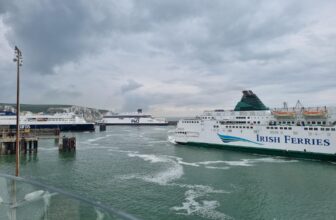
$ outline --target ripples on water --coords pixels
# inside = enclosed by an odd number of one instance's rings
[[[22,174],[36,178],[67,190],[86,195],[97,200],[124,210],[143,219],[293,219],[304,217],[308,218],[336,216],[336,212],[331,208],[336,206],[336,178],[335,165],[328,163],[305,161],[275,157],[268,157],[206,148],[177,146],[173,144],[173,139],[168,137],[167,132],[173,127],[108,127],[107,132],[83,133],[77,133],[77,153],[72,156],[64,156],[59,154],[56,147],[51,143],[46,141],[41,143],[39,147],[39,152],[35,160],[24,163],[22,167]],[[9,173],[13,161],[2,158],[1,163],[2,169]],[[309,207],[316,206],[318,213]]]

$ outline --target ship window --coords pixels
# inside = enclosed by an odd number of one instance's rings
[[[242,126],[239,126],[239,128],[242,128]]]
[[[266,127],[266,129],[269,129],[269,127]]]
[[[290,127],[287,129],[292,130],[292,128]]]
[[[260,124],[260,121],[258,121],[258,124]]]
[[[270,127],[270,129],[273,129],[273,127]]]
[[[304,130],[308,130],[309,129],[305,127]]]
[[[331,128],[326,128],[326,131],[329,131],[330,129]]]
[[[310,121],[307,121],[307,124],[310,124]]]
[[[319,121],[316,123],[319,125],[321,125],[321,122]]]
[[[322,131],[324,131],[324,128],[319,129]]]
[[[316,122],[314,121],[312,121],[312,124],[316,124]]]
[[[283,127],[280,127],[280,130],[283,130]]]
[[[284,127],[284,130],[287,130],[287,127]]]
[[[309,128],[309,130],[313,130],[313,128]]]
[[[278,129],[278,127],[274,127],[274,129]]]
[[[331,128],[332,131],[335,131],[335,128]]]
[[[321,122],[324,124],[322,125],[326,125],[326,121]]]
[[[314,130],[318,130],[318,128],[314,128]]]

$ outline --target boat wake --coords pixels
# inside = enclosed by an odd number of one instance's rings
[[[177,160],[180,164],[190,166],[198,167],[203,166],[204,168],[213,169],[217,169],[226,170],[232,168],[230,167],[240,166],[249,167],[254,166],[259,163],[286,163],[299,162],[297,161],[299,160],[268,157],[267,158],[247,159],[243,159],[235,161],[226,161],[222,160],[214,161],[191,162],[186,162],[181,158],[177,158]],[[216,166],[214,165],[219,165],[222,164],[225,166]]]
[[[176,144],[175,138],[172,136],[168,136],[168,142],[173,143],[171,144]]]
[[[162,171],[153,174],[141,176],[137,177],[145,181],[150,182],[156,183],[161,185],[165,185],[173,181],[182,177],[184,173],[183,168],[178,162],[168,156],[164,155],[144,154],[132,153],[128,153],[129,158],[130,157],[137,157],[142,159],[151,163],[164,163],[166,168]]]
[[[220,205],[219,201],[213,200],[200,200],[201,198],[210,195],[208,194],[227,193],[231,193],[223,190],[216,190],[209,186],[199,185],[180,184],[173,182],[179,179],[184,175],[184,172],[182,164],[186,165],[187,164],[192,166],[194,164],[190,163],[183,162],[181,158],[165,155],[143,154],[136,152],[129,152],[125,151],[129,157],[134,158],[139,158],[143,160],[152,164],[163,164],[165,168],[158,172],[150,174],[133,174],[120,176],[119,178],[124,180],[129,179],[140,179],[146,182],[150,182],[164,186],[171,186],[184,188],[188,191],[185,192],[185,200],[181,206],[175,206],[170,209],[177,211],[177,214],[182,215],[197,215],[205,218],[214,219],[232,219],[231,217],[223,213],[216,210]]]
[[[222,220],[233,219],[233,218],[223,213],[215,210],[221,205],[218,201],[214,200],[203,200],[199,201],[199,198],[207,196],[208,194],[219,193],[230,193],[222,190],[214,190],[212,187],[200,185],[196,185],[192,186],[188,185],[180,185],[181,187],[185,187],[190,188],[185,193],[185,200],[181,206],[175,206],[170,209],[177,211],[177,214],[184,215],[198,215],[205,218],[212,219],[220,219]]]

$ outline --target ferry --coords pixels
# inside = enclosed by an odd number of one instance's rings
[[[95,131],[94,123],[90,123],[86,121],[83,117],[78,116],[73,113],[60,113],[52,115],[44,114],[36,114],[29,113],[20,115],[20,128],[29,129],[53,129],[57,128],[61,131]],[[16,129],[16,113],[7,111],[2,111],[0,114],[0,126],[6,126],[10,129]]]
[[[322,107],[304,108],[298,100],[297,106],[289,109],[285,103],[284,108],[271,109],[267,108],[256,95],[251,90],[243,91],[243,96],[236,106],[234,110],[224,110],[220,109],[208,111],[204,111],[203,115],[190,119],[183,119],[179,121],[171,137],[176,144],[197,146],[214,147],[231,150],[261,154],[300,158],[305,158],[332,161],[336,161],[336,107]]]
[[[163,118],[155,118],[153,117],[149,114],[143,114],[142,109],[138,109],[137,112],[129,113],[114,114],[106,115],[103,118],[99,123],[109,125],[145,125],[160,126],[164,126],[168,125],[168,121]]]

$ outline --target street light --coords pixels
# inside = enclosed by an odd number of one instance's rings
[[[20,152],[20,148],[19,144],[20,140],[19,128],[20,108],[19,98],[20,86],[20,67],[21,67],[23,62],[22,58],[22,54],[18,47],[16,45],[15,48],[15,58],[12,60],[17,63],[17,93],[16,112],[16,154],[16,170],[15,175],[18,176],[19,176],[19,172]]]

